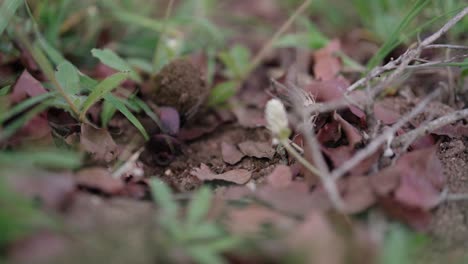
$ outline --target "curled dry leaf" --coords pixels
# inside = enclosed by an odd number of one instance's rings
[[[362,136],[356,128],[338,114],[334,112],[334,118],[338,121],[346,136],[350,146],[354,146],[362,141]]]
[[[88,168],[80,170],[75,176],[77,184],[80,186],[91,189],[100,191],[106,194],[116,194],[120,192],[124,187],[124,185],[122,181],[118,179],[112,177],[106,169],[98,167],[94,167],[92,168]]]
[[[383,101],[379,101],[374,104],[374,114],[376,119],[380,120],[383,124],[388,125],[396,123],[400,118],[401,116],[398,111],[394,110],[396,109],[391,109],[388,103],[382,102]]]
[[[222,142],[221,147],[222,157],[225,162],[229,164],[233,165],[239,162],[245,155],[237,149],[237,147],[231,144],[224,142]]]
[[[245,141],[246,142],[239,143],[238,146],[241,152],[246,155],[250,157],[261,158],[267,158],[271,160],[274,157],[275,151],[272,147],[270,143],[265,142]]]
[[[117,157],[118,153],[118,147],[116,143],[115,143],[107,129],[101,128],[95,128],[90,125],[86,124],[82,124],[81,129],[80,141],[83,148],[92,155],[94,160],[107,163],[113,160]]]
[[[251,178],[251,172],[247,170],[243,169],[237,169],[225,172],[221,174],[217,174],[212,172],[207,165],[201,163],[200,168],[196,168],[191,171],[191,175],[195,176],[202,181],[221,180],[238,184],[246,184]]]

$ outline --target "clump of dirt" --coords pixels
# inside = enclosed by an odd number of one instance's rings
[[[197,68],[187,59],[176,59],[167,65],[157,74],[150,80],[151,84],[151,97],[154,102],[159,105],[171,106],[178,110],[183,116],[190,116],[194,114],[207,96],[210,89],[205,84],[201,71]]]

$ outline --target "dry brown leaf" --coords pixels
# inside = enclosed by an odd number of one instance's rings
[[[112,177],[109,172],[105,169],[100,167],[93,167],[89,168],[83,169],[77,172],[75,176],[77,184],[83,187],[95,190],[98,190],[106,194],[116,194],[120,192],[125,187],[122,181],[118,179]]]
[[[96,161],[103,161],[107,163],[113,160],[117,157],[118,153],[118,147],[112,138],[107,129],[98,129],[91,126],[92,125],[84,124],[81,126],[81,130],[80,141],[82,146],[85,150],[91,154]]]
[[[225,172],[221,174],[216,174],[211,171],[208,166],[202,163],[199,168],[195,168],[191,171],[191,175],[195,176],[202,181],[221,180],[238,184],[246,184],[251,178],[251,172],[247,170],[243,169],[237,169]]]
[[[231,144],[224,142],[222,142],[221,147],[222,156],[224,161],[229,164],[233,165],[239,162],[245,155],[237,149],[237,147]]]
[[[340,40],[336,39],[330,42],[329,42],[327,46],[313,53],[314,62],[315,60],[313,71],[314,69],[314,75],[316,79],[323,80],[325,81],[334,79],[338,74],[341,70],[342,65],[340,60],[336,54],[338,52],[341,50]]]
[[[265,142],[245,141],[246,142],[239,143],[238,146],[241,152],[246,155],[250,157],[261,158],[267,158],[271,160],[274,157],[275,151],[272,147],[270,143]]]
[[[267,177],[267,181],[270,186],[277,188],[281,188],[286,187],[291,184],[292,180],[292,173],[290,167],[285,165],[277,165],[273,171],[273,172],[268,175]]]

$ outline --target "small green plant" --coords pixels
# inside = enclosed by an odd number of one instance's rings
[[[159,225],[162,231],[158,245],[162,244],[158,251],[168,253],[160,257],[166,261],[177,259],[189,259],[197,263],[208,264],[224,263],[221,254],[236,247],[239,243],[239,239],[230,235],[224,230],[220,224],[213,220],[206,219],[208,213],[211,207],[212,195],[211,191],[208,187],[203,187],[194,194],[191,201],[187,207],[184,217],[180,217],[181,208],[174,198],[169,187],[161,181],[155,179],[150,182],[153,197],[159,208],[157,219]]]

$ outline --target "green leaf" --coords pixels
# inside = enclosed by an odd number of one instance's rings
[[[0,96],[4,96],[8,94],[10,91],[12,87],[11,85],[6,85],[8,86],[5,86],[1,88],[0,89]]]
[[[164,132],[166,129],[162,124],[159,118],[152,110],[144,101],[137,97],[134,97],[132,100],[144,111],[146,115],[152,119],[158,126],[160,129],[160,130]]]
[[[106,127],[116,112],[117,110],[115,106],[108,100],[104,100],[101,113],[100,115],[101,119],[101,125],[104,127]]]
[[[112,75],[108,77],[95,86],[82,106],[80,117],[81,120],[84,120],[85,115],[89,108],[114,89],[118,87],[127,77],[127,73],[120,72]]]
[[[54,96],[58,93],[54,92],[48,92],[50,93],[46,93],[33,97],[29,98],[25,100],[11,108],[8,112],[4,113],[0,113],[0,124],[1,124],[7,120],[22,112],[34,105]]]
[[[215,106],[223,104],[233,96],[235,95],[237,86],[239,85],[239,83],[235,81],[226,81],[228,82],[223,82],[216,85],[212,90],[209,97],[208,101],[208,105],[211,106]]]
[[[395,30],[391,33],[390,33],[389,37],[382,46],[376,54],[370,60],[367,65],[367,69],[371,69],[378,65],[401,41],[400,39],[403,31],[406,29],[409,24],[424,8],[430,1],[428,0],[417,0],[414,4],[410,10],[403,19]]]
[[[1,36],[3,32],[21,4],[23,4],[23,0],[4,0],[1,6],[0,7],[0,36]]]
[[[179,209],[178,204],[174,201],[171,190],[164,182],[158,179],[154,178],[150,180],[150,187],[152,195],[155,201],[161,209],[163,213],[167,216],[171,218],[176,219],[178,210]]]
[[[201,189],[196,192],[188,208],[186,223],[188,227],[193,227],[200,223],[209,211],[211,205],[212,193],[210,189],[206,187],[202,187]]]
[[[219,57],[220,57],[221,61],[225,64],[229,77],[239,79],[243,77],[243,75],[247,70],[249,66],[250,55],[250,51],[245,47],[241,45],[234,45],[229,51],[220,53]]]
[[[79,74],[77,69],[74,65],[67,61],[65,61],[58,65],[57,70],[55,74],[55,76],[57,80],[61,86],[65,91],[67,93],[70,95],[75,95],[79,92],[80,88],[80,83]]]
[[[33,108],[10,123],[0,131],[0,142],[7,140],[9,138],[14,135],[16,131],[23,127],[23,125],[40,113],[45,110],[49,107],[49,104],[48,104],[44,102],[44,103],[38,105]]]
[[[189,248],[188,249],[189,255],[192,257],[195,262],[195,263],[202,264],[220,264],[227,263],[215,252],[213,252],[206,248],[202,247],[191,247]]]
[[[39,150],[35,149],[34,151],[0,151],[0,164],[3,166],[18,166],[23,168],[26,167],[42,167],[58,169],[74,169],[78,168],[81,164],[81,155],[78,153],[66,150],[58,149],[51,149]],[[17,162],[22,161],[19,163]]]
[[[141,78],[127,62],[116,54],[116,53],[109,49],[102,49],[104,50],[96,49],[92,49],[91,52],[93,56],[97,58],[104,64],[116,70],[124,72],[129,72],[129,75],[131,79],[136,81],[138,82],[142,82]]]
[[[141,123],[135,116],[127,107],[127,106],[114,96],[110,94],[109,94],[105,96],[105,100],[109,101],[116,109],[120,112],[136,127],[146,140],[149,140],[149,136],[144,127]]]
[[[224,233],[222,229],[217,225],[212,222],[204,222],[190,228],[185,232],[188,240],[202,240],[213,239],[221,237]]]

